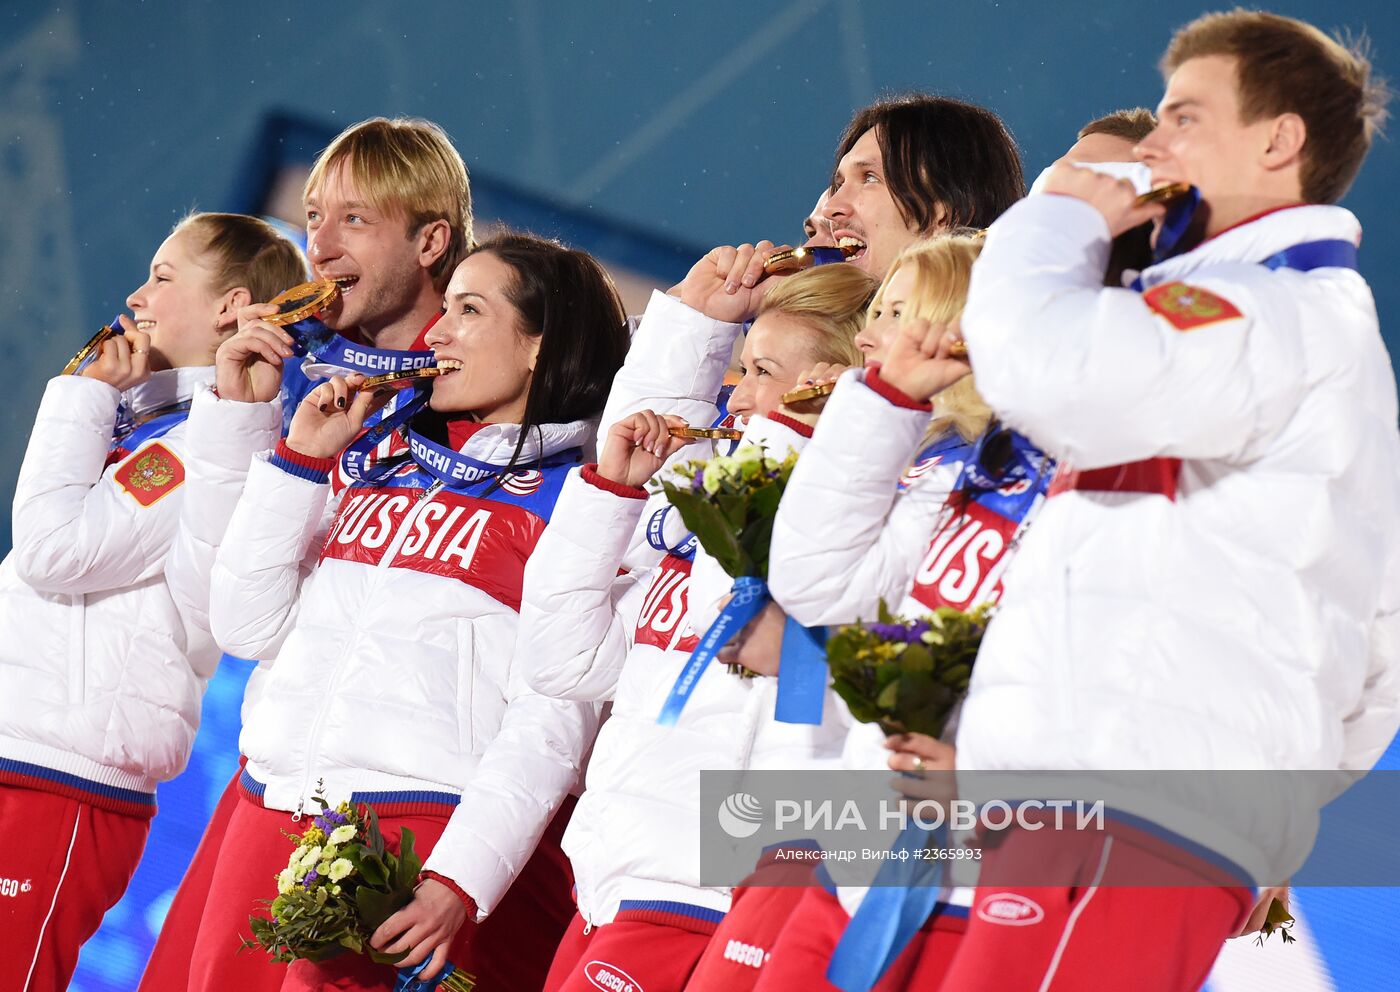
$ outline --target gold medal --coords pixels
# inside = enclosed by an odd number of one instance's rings
[[[742,436],[742,431],[733,428],[717,427],[704,428],[685,426],[687,427],[669,427],[669,435],[673,437],[692,439],[739,440]]]
[[[120,332],[111,326],[103,326],[65,365],[61,374],[67,375],[76,373],[90,357],[94,356],[105,341]]]
[[[322,312],[333,304],[339,296],[340,288],[336,280],[324,279],[301,284],[287,289],[268,302],[279,307],[279,312],[265,318],[266,322],[279,326],[292,324]]]
[[[1159,186],[1137,196],[1134,202],[1134,207],[1141,207],[1157,203],[1165,203],[1185,195],[1190,191],[1191,187],[1188,183],[1175,182]]]
[[[826,246],[809,248],[801,247],[786,249],[774,253],[765,260],[764,267],[765,275],[787,275],[810,268],[821,260],[824,254],[828,255],[827,261],[844,260],[859,251],[863,245],[849,243],[835,247]]]
[[[448,367],[431,366],[381,374],[366,379],[359,387],[360,391],[385,388],[397,390],[414,387],[426,383],[452,369]]]
[[[830,395],[835,387],[835,383],[820,383],[809,386],[804,386],[784,393],[781,397],[781,402],[785,405],[807,401]]]

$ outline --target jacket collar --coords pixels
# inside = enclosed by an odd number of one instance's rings
[[[135,416],[153,410],[191,400],[195,392],[203,386],[213,384],[215,376],[215,367],[211,365],[205,366],[175,368],[152,373],[146,381],[125,391],[122,395],[122,400],[128,411]]]
[[[1189,251],[1149,267],[1141,273],[1142,286],[1149,287],[1184,278],[1204,266],[1225,262],[1256,264],[1293,245],[1318,240],[1343,240],[1360,245],[1361,227],[1355,216],[1344,208],[1328,205],[1298,205],[1268,212],[1228,228]]]
[[[590,448],[598,427],[594,421],[576,421],[562,424],[542,424],[529,431],[521,448],[516,464],[528,464],[573,448]],[[520,438],[521,428],[520,424],[484,424],[467,438],[458,450],[462,454],[477,461],[504,467],[510,464]]]

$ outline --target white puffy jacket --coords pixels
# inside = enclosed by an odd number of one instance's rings
[[[1011,541],[1003,542],[992,555],[964,554],[945,560],[935,540],[945,524],[960,529],[980,526],[977,521],[954,522],[946,504],[971,449],[959,436],[951,436],[919,450],[931,419],[927,407],[914,406],[865,370],[850,370],[841,377],[792,476],[775,520],[770,563],[770,589],[792,617],[807,626],[835,625],[875,619],[882,601],[898,616],[915,616],[929,612],[933,604],[976,605],[976,592],[988,587],[988,597],[1010,556]],[[885,735],[876,725],[852,722],[844,748],[843,766],[861,770],[886,770],[889,753],[883,746]],[[868,889],[844,884],[836,894],[852,915]],[[969,889],[944,889],[939,901],[965,907],[971,902]],[[948,580],[969,594],[955,600],[937,590]],[[827,689],[827,708],[845,706],[831,689]]]
[[[353,796],[372,802],[461,801],[424,867],[454,880],[477,904],[480,919],[495,908],[578,776],[580,762],[597,728],[598,707],[549,700],[526,689],[513,656],[522,570],[551,511],[567,466],[513,472],[496,492],[441,490],[412,462],[385,481],[354,486],[332,497],[329,483],[284,471],[266,453],[256,458],[214,564],[210,622],[221,647],[233,654],[270,660],[270,673],[247,715],[239,746],[248,759],[246,773],[268,807],[296,812],[309,804],[320,780],[332,802]],[[546,425],[526,441],[521,458],[561,456],[592,441],[591,424]],[[505,465],[516,447],[518,425],[483,425],[460,450],[477,461]]]
[[[621,910],[656,910],[713,919],[729,909],[729,890],[700,887],[700,771],[706,770],[808,767],[838,758],[849,722],[843,707],[829,708],[821,726],[775,723],[776,679],[731,676],[718,662],[703,674],[675,727],[662,726],[656,721],[703,628],[690,620],[692,562],[674,555],[621,583],[617,578],[620,563],[651,515],[665,508],[665,500],[572,474],[527,572],[520,653],[528,661],[531,686],[551,696],[580,699],[612,698],[611,714],[597,737],[584,790],[562,845],[573,863],[579,911],[592,924],[610,923]],[[794,428],[767,418],[751,418],[742,443],[760,443],[780,456],[807,440]],[[711,601],[732,584],[715,565],[719,587],[699,595]]]
[[[771,550],[769,589],[794,619],[807,626],[834,625],[874,619],[882,601],[898,615],[925,613],[929,608],[912,597],[915,580],[969,448],[954,437],[916,460],[930,419],[928,408],[901,404],[888,386],[878,393],[865,369],[843,373],[791,478],[775,520]]]
[[[1008,577],[1005,601],[979,656],[957,737],[959,764],[972,769],[1369,769],[1393,737],[1400,719],[1400,464],[1395,383],[1367,283],[1351,269],[1271,270],[1258,263],[1293,244],[1330,239],[1359,242],[1360,226],[1348,210],[1300,205],[1245,222],[1141,274],[1146,293],[1100,286],[1109,247],[1107,226],[1095,208],[1073,198],[1044,195],[1018,203],[993,225],[974,271],[963,326],[982,395],[1003,418],[1081,472],[1048,501]],[[1217,824],[1212,795],[1145,793],[1130,811],[1208,845],[1225,833],[1241,842],[1212,845],[1254,873],[1290,870],[1312,842],[1299,810],[1257,803],[1241,818]]]
[[[90,800],[110,808],[150,815],[156,785],[184,769],[198,725],[203,687],[217,666],[218,653],[206,637],[189,636],[166,583],[163,571],[187,489],[188,456],[184,422],[142,444],[120,461],[107,463],[120,401],[137,420],[188,399],[196,387],[213,379],[212,367],[160,371],[124,394],[96,379],[70,375],[51,379],[42,400],[16,487],[13,522],[14,548],[0,567],[0,780],[42,785],[63,775]]]
[[[645,539],[647,522],[667,505],[663,497],[641,500],[572,476],[527,572],[520,647],[534,689],[564,699],[612,699],[611,715],[601,731],[589,764],[586,787],[563,843],[574,867],[579,911],[593,924],[608,923],[627,910],[672,912],[711,922],[729,909],[729,891],[699,886],[699,772],[703,769],[790,768],[837,756],[844,733],[845,707],[828,707],[820,728],[774,723],[775,680],[742,680],[718,667],[705,673],[675,728],[656,724],[666,698],[714,608],[700,622],[691,618],[692,561],[651,549]],[[611,392],[603,420],[606,426],[642,408],[679,415],[692,424],[709,424],[716,414],[715,403],[740,325],[712,320],[670,296],[654,292]],[[805,432],[761,416],[751,421],[745,437],[781,452],[806,444]],[[673,546],[686,535],[676,513],[665,518],[665,537]],[[675,461],[712,456],[713,443],[682,448]],[[714,565],[714,588],[699,598],[714,600],[732,584]],[[707,557],[698,551],[694,568],[703,572]]]

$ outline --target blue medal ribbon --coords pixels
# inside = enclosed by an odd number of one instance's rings
[[[409,370],[434,365],[435,359],[431,352],[381,349],[355,344],[337,334],[313,356],[315,363],[333,365],[343,369],[367,375],[375,375]]]
[[[1178,246],[1188,229],[1201,202],[1201,192],[1193,185],[1187,194],[1172,201],[1165,213],[1153,249],[1153,264],[1159,263],[1178,253]]]
[[[371,465],[369,459],[374,449],[427,404],[429,397],[428,390],[421,390],[392,412],[385,415],[348,445],[342,454],[340,464],[346,476],[357,482],[378,482],[393,472],[397,466],[392,463]]]
[[[819,725],[822,721],[828,671],[825,648],[826,630],[825,626],[806,627],[788,616],[783,634],[775,713],[775,719],[784,723]]]
[[[874,882],[846,928],[832,955],[825,977],[844,992],[869,992],[899,956],[933,911],[942,886],[946,862],[937,859],[925,860],[919,854],[927,846],[946,846],[947,827],[932,829],[910,821],[890,849],[897,856],[883,863]]]
[[[1287,268],[1304,272],[1319,268],[1344,268],[1356,270],[1358,263],[1358,251],[1356,245],[1344,240],[1320,240],[1292,245],[1264,260],[1261,264],[1272,270]]]
[[[664,524],[674,507],[669,504],[656,510],[649,518],[646,531],[648,544],[655,550],[665,554],[670,554],[683,559],[692,560],[699,541],[693,533],[688,533],[680,543],[671,546],[664,538]]]
[[[109,450],[114,450],[120,447],[133,452],[148,441],[162,436],[187,419],[191,406],[191,401],[183,401],[154,411],[154,415],[144,419],[140,419],[125,426],[120,424],[111,444]]]
[[[447,961],[432,980],[422,980],[418,978],[431,962],[434,956],[430,955],[420,963],[410,968],[398,968],[393,992],[433,992],[456,971],[456,966]]]
[[[1338,239],[1323,239],[1314,241],[1298,243],[1281,250],[1258,263],[1271,270],[1284,268],[1305,272],[1321,268],[1341,268],[1357,270],[1359,253],[1357,247],[1349,241]],[[1146,288],[1140,275],[1130,286],[1140,293]]]
[[[504,470],[504,466],[478,460],[429,439],[411,429],[408,433],[411,456],[422,468],[450,489],[461,489],[497,475]]]
[[[964,463],[954,488],[955,492],[977,493],[995,491],[1019,479],[1037,480],[1045,474],[1046,460],[1044,454],[1022,435],[994,421],[976,442],[970,455]]]
[[[770,600],[766,582],[755,576],[744,576],[734,580],[731,598],[702,637],[672,688],[657,719],[659,725],[674,726],[705,669],[724,646],[757,615]]]
[[[381,349],[354,343],[328,328],[318,318],[313,317],[288,325],[284,328],[293,339],[293,349],[296,354],[308,356],[305,366],[334,366],[334,371],[328,374],[345,374],[355,371],[369,376],[430,366],[436,363],[431,351],[409,351],[390,349]]]

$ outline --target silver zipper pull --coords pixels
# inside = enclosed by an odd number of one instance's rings
[[[304,806],[305,802],[304,798],[299,801],[296,809],[293,813],[291,818],[293,822],[299,822],[303,817]]]
[[[416,502],[420,502],[434,495],[442,489],[445,485],[442,480],[436,480],[432,485],[420,492]]]
[[[585,926],[583,930],[583,935],[586,936],[590,934],[593,927],[590,919],[586,916],[584,916]]]

